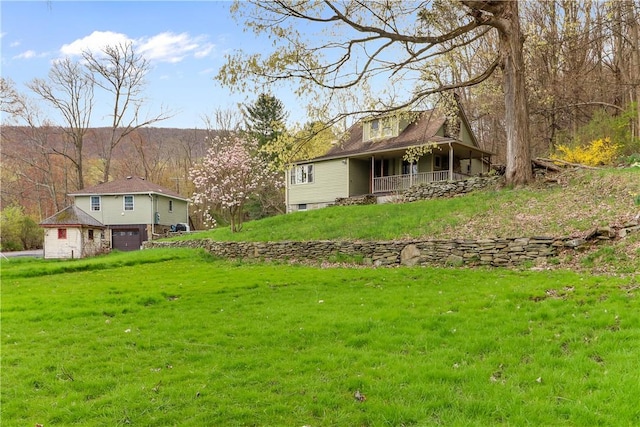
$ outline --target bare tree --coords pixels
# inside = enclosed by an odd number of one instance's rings
[[[1,95],[1,109],[3,113],[8,114],[7,121],[16,124],[16,126],[7,126],[3,122],[2,143],[2,158],[12,160],[3,164],[3,169],[10,168],[13,179],[9,180],[16,183],[13,187],[8,181],[3,181],[3,205],[10,191],[15,201],[31,212],[33,205],[37,206],[39,217],[43,218],[62,208],[68,184],[66,170],[67,160],[56,154],[52,148],[59,146],[59,133],[52,124],[41,118],[42,114],[34,103],[23,94],[17,92],[12,81],[0,79]]]
[[[278,50],[265,58],[258,54],[248,56],[240,53],[231,56],[217,77],[224,85],[242,88],[247,77],[256,76],[263,82],[271,83],[293,79],[300,83],[299,94],[322,88],[331,97],[334,92],[342,90],[356,91],[371,83],[371,87],[383,79],[392,86],[388,104],[379,99],[373,107],[361,109],[365,113],[400,110],[417,106],[432,94],[478,84],[488,78],[496,69],[501,68],[504,76],[503,81],[507,146],[507,181],[512,184],[525,184],[532,179],[522,34],[517,1],[464,0],[459,2],[429,1],[418,2],[360,1],[324,2],[306,1],[293,2],[283,1],[262,2],[256,1],[234,3],[234,10],[247,9],[240,15],[247,17],[246,25],[259,34],[267,32],[278,41]],[[494,58],[486,68],[462,81],[438,85],[424,78],[423,72],[436,60],[461,46],[486,37],[497,37],[499,42]],[[394,87],[399,88],[413,85],[412,93],[400,103]],[[330,34],[318,32],[306,40],[298,30],[303,24],[307,33],[312,28],[330,30]]]
[[[142,93],[146,83],[145,78],[149,70],[148,61],[134,51],[132,43],[126,43],[105,47],[102,52],[96,53],[88,51],[82,52],[89,74],[89,78],[99,87],[110,93],[112,97],[110,120],[111,133],[108,139],[101,142],[101,154],[104,165],[103,176],[103,181],[107,182],[109,177],[113,151],[125,138],[129,134],[137,129],[168,119],[172,115],[167,111],[163,110],[155,116],[140,118],[141,108],[144,103]]]
[[[8,114],[10,119],[21,114],[24,107],[24,103],[20,94],[16,91],[15,86],[12,80],[6,79],[0,76],[0,112],[3,113]]]
[[[144,170],[144,178],[153,182],[161,183],[163,175],[169,164],[171,157],[169,141],[164,138],[158,138],[154,139],[149,128],[146,129],[140,129],[134,132],[129,135],[131,140],[130,147],[134,149],[135,155],[129,156],[121,156],[123,163],[131,162],[135,162],[135,166],[130,168],[128,174],[135,174],[136,170]]]
[[[30,89],[51,106],[62,116],[63,123],[62,130],[66,139],[62,149],[52,148],[54,152],[70,160],[74,166],[75,172],[76,189],[84,189],[83,158],[84,139],[89,127],[94,101],[93,82],[87,78],[79,64],[66,58],[54,63],[50,71],[48,80],[36,79],[27,84]],[[66,148],[71,146],[71,152]]]
[[[635,104],[636,117],[632,133],[635,137],[640,137],[640,22],[640,5],[637,1],[629,0],[611,2],[612,20],[611,28],[614,41],[613,46],[612,59],[610,66],[615,76],[617,85],[619,89],[615,104],[621,106],[625,103]]]
[[[217,108],[209,115],[203,115],[202,120],[208,133],[207,138],[212,140],[214,136],[225,138],[233,136],[242,130],[243,117],[241,111],[239,110]]]

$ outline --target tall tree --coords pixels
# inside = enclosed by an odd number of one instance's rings
[[[217,108],[209,115],[203,115],[202,118],[206,130],[208,134],[207,138],[213,139],[213,137],[218,136],[228,138],[239,134],[242,128],[243,120],[246,120],[242,112],[238,110]]]
[[[145,86],[145,78],[149,70],[148,61],[134,51],[132,43],[127,43],[107,46],[100,52],[84,51],[83,55],[90,79],[99,87],[108,92],[112,97],[110,120],[110,137],[106,140],[101,142],[101,154],[104,165],[103,174],[103,182],[107,182],[109,178],[113,150],[132,132],[142,127],[150,125],[169,118],[171,113],[163,110],[154,116],[141,119],[141,108],[144,103],[142,93]]]
[[[281,101],[273,95],[263,93],[258,96],[256,101],[252,104],[244,105],[242,112],[245,120],[245,126],[248,134],[258,142],[258,149],[262,148],[267,144],[277,139],[285,131],[285,122],[287,114]]]
[[[89,127],[94,101],[94,88],[93,81],[87,77],[79,63],[73,62],[68,58],[54,62],[50,71],[48,80],[40,79],[35,79],[26,85],[43,100],[50,105],[62,116],[63,124],[61,128],[65,136],[65,143],[62,149],[53,148],[53,151],[71,161],[74,166],[75,172],[76,190],[84,188],[83,162],[84,158],[84,139]]]
[[[3,147],[2,154],[5,160],[10,160],[3,164],[3,171],[1,205],[21,204],[29,214],[37,214],[38,218],[43,219],[62,208],[69,184],[67,171],[68,161],[55,153],[54,148],[61,149],[58,138],[60,131],[45,119],[33,100],[17,91],[12,81],[0,78],[1,96],[0,110],[8,116],[2,119],[4,128],[2,133]],[[18,126],[7,126],[14,123]]]
[[[635,106],[635,121],[632,133],[636,138],[640,137],[640,22],[640,5],[637,1],[629,0],[611,2],[612,16],[613,54],[611,68],[614,73],[619,90],[618,96],[615,101],[616,105],[627,103]]]
[[[0,76],[0,113],[7,114],[10,118],[14,116],[20,115],[24,108],[22,96],[18,93],[15,87],[15,83],[11,80]]]
[[[502,68],[507,144],[507,181],[512,184],[525,184],[532,179],[522,34],[517,1],[466,0],[455,3],[444,1],[403,2],[375,1],[303,1],[295,2],[281,1],[263,2],[236,2],[233,9],[246,19],[246,25],[259,34],[267,32],[278,41],[278,50],[265,58],[260,54],[246,55],[241,52],[231,55],[217,77],[225,85],[241,88],[249,77],[257,77],[262,84],[293,79],[300,83],[298,93],[302,95],[317,89],[324,90],[326,96],[333,97],[333,92],[341,90],[357,91],[370,84],[374,88],[386,82],[392,86],[386,101],[381,99],[374,106],[358,112],[372,113],[417,107],[430,95],[452,89],[475,85],[486,79],[498,68]],[[437,85],[420,77],[434,59],[471,42],[486,37],[498,37],[499,48],[490,64],[477,74],[459,82],[450,81]],[[329,34],[318,31],[306,39],[299,30],[304,25],[306,35],[314,28],[330,30]],[[399,89],[414,85],[402,102],[398,101]],[[441,21],[441,15],[446,15],[447,19]]]
[[[294,162],[306,160],[322,155],[328,151],[332,143],[338,139],[333,129],[325,124],[317,121],[318,122],[308,122],[302,128],[289,130],[281,135],[276,139],[267,143],[262,149],[272,158],[272,167],[277,170],[284,171],[287,166]]]

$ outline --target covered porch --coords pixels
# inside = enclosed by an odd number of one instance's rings
[[[377,153],[371,156],[370,177],[370,192],[374,194],[404,191],[415,185],[434,182],[464,180],[472,176],[490,172],[491,153],[480,149],[456,142],[439,143],[429,155],[425,155],[419,162],[411,164],[401,160],[405,152]],[[399,174],[395,173],[399,168],[389,167],[388,159],[400,159],[402,166]]]
[[[451,181],[467,179],[470,175],[444,170],[445,171],[428,172],[414,173],[388,176],[373,178],[372,189],[372,193],[384,193],[405,190],[415,185],[433,182],[447,181]]]

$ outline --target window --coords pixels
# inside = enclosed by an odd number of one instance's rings
[[[101,209],[101,200],[100,196],[91,196],[90,200],[91,210],[92,211],[100,211]]]
[[[375,159],[374,168],[374,177],[378,177],[389,176],[393,174],[392,170],[390,168],[390,164],[389,159]]]
[[[133,211],[134,209],[134,196],[132,195],[127,195],[123,197],[124,209],[126,211]]]
[[[403,175],[416,174],[418,173],[418,167],[417,163],[410,163],[407,161],[403,160],[402,167],[402,173]]]
[[[383,120],[383,134],[385,137],[389,137],[394,136],[394,127],[395,123],[393,119],[391,118],[387,118]]]
[[[310,164],[308,165],[295,166],[291,171],[291,175],[290,180],[291,184],[297,184],[312,183],[314,178],[313,173],[313,165]]]
[[[304,204],[298,204],[298,211],[306,211],[307,209],[307,205],[306,203]]]
[[[94,240],[94,230],[90,229],[88,231],[88,240]]]
[[[379,119],[375,119],[370,122],[369,127],[369,139],[371,139],[376,138],[380,136],[380,121]]]
[[[169,212],[173,212],[173,200],[169,200],[169,206],[168,210]]]
[[[375,140],[385,138],[397,137],[401,131],[401,125],[406,127],[398,116],[392,115],[389,116],[371,119],[363,123],[363,141]]]
[[[67,239],[67,229],[58,229],[58,239]]]
[[[435,168],[439,168],[438,169],[442,167],[442,160],[441,156],[437,155],[435,156],[434,157],[434,164]]]

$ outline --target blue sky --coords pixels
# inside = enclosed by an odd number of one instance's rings
[[[77,59],[82,49],[98,50],[107,43],[132,41],[137,53],[143,54],[150,62],[151,70],[147,77],[145,97],[149,100],[143,110],[155,114],[163,106],[175,112],[175,117],[155,125],[160,127],[205,128],[203,116],[209,116],[217,109],[237,109],[238,102],[251,102],[257,98],[257,94],[233,94],[212,79],[224,62],[224,55],[238,49],[245,51],[261,50],[266,41],[258,39],[251,33],[245,32],[229,13],[230,1],[4,1],[0,3],[1,23],[1,76],[13,81],[20,92],[30,94],[24,83],[36,78],[46,78],[53,60],[66,56]],[[284,104],[291,121],[305,122],[289,91],[274,93]],[[92,126],[107,126],[105,101],[98,99],[93,115]]]

